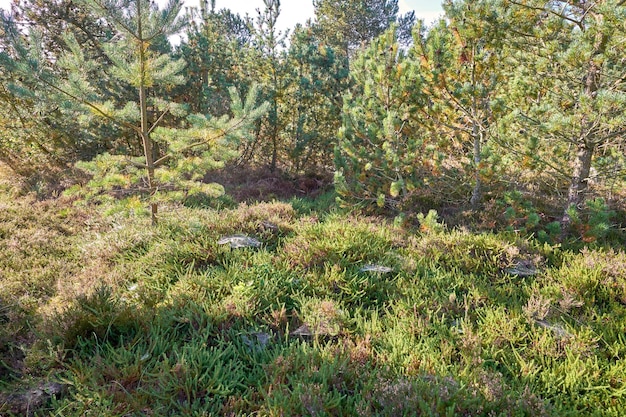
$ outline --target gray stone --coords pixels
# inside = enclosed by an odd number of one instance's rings
[[[234,249],[242,248],[246,248],[250,247],[257,248],[261,246],[261,242],[256,239],[250,237],[246,235],[240,234],[228,236],[221,238],[217,243],[221,245],[226,244],[230,244],[230,247]]]
[[[382,273],[384,274],[389,273],[393,271],[393,268],[385,266],[372,264],[368,264],[363,266],[360,270],[360,272],[373,272]]]

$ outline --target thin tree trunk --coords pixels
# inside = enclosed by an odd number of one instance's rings
[[[270,169],[271,173],[275,172],[277,166],[278,150],[278,142],[276,130],[277,129],[273,128],[274,131],[272,135],[272,155]]]
[[[470,201],[471,206],[473,210],[477,210],[479,206],[480,202],[482,198],[482,183],[480,175],[481,151],[481,135],[477,131],[477,124],[474,127],[473,141],[474,139],[474,152],[473,156],[475,168],[475,183]]]
[[[144,43],[142,28],[141,2],[137,2],[138,29],[139,53],[141,77],[139,88],[141,119],[141,137],[143,144],[146,166],[148,177],[148,186],[151,199],[155,196],[157,189],[155,179],[155,169],[153,144],[150,137],[149,125],[147,109],[147,96],[145,84],[146,60],[146,47]],[[155,201],[150,202],[151,212],[151,221],[153,226],[157,224],[158,205]]]
[[[572,219],[569,213],[572,210],[578,211],[581,204],[584,198],[584,193],[587,189],[590,170],[595,147],[593,129],[589,129],[588,122],[585,117],[582,124],[582,131],[592,132],[587,134],[579,140],[576,158],[574,162],[573,171],[569,188],[567,203],[561,222],[562,238],[568,233],[572,223]],[[606,43],[608,38],[606,34],[600,31],[596,35],[594,46],[594,52],[588,68],[584,83],[584,95],[588,97],[592,101],[596,99],[600,81],[601,71],[601,65],[594,60],[596,56],[601,54],[605,51]]]
[[[578,211],[580,205],[584,199],[584,194],[588,187],[588,182],[591,166],[594,150],[594,146],[588,146],[584,144],[579,145],[574,165],[570,186],[569,185],[567,204],[561,222],[562,234],[567,234],[572,223],[572,219],[569,213],[571,209]]]
[[[272,134],[272,156],[270,170],[271,172],[275,172],[277,166],[278,158],[278,124],[279,120],[278,109],[278,97],[277,97],[279,88],[278,77],[278,71],[276,62],[277,60],[274,50],[275,46],[272,46],[272,72],[273,90],[274,88],[273,97],[273,113],[274,117],[272,122],[273,124],[271,128]]]
[[[481,100],[480,104],[475,92],[473,93],[471,114],[472,118],[473,159],[474,163],[474,169],[475,183],[470,200],[471,207],[473,211],[477,211],[478,208],[482,199],[482,184],[480,172],[480,166],[482,159],[481,155],[483,139],[483,133],[479,120],[483,119],[483,114],[485,107],[485,101]],[[472,45],[472,67],[471,74],[472,86],[477,86],[476,75],[476,62],[475,58],[476,54],[475,45]]]
[[[155,168],[153,150],[153,146],[148,128],[148,121],[146,97],[145,87],[142,85],[139,90],[140,90],[141,125],[141,134],[145,156],[148,184],[148,186],[151,198],[155,196],[157,190],[155,178]],[[155,202],[151,202],[151,220],[153,225],[157,225],[158,204]]]

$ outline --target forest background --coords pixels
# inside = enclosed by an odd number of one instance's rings
[[[476,217],[472,221],[484,227],[506,226],[554,242],[571,232],[587,242],[605,236],[616,218],[624,176],[624,134],[621,4],[592,6],[580,3],[444,2],[445,18],[425,27],[412,12],[400,16],[397,2],[315,2],[315,18],[288,31],[279,30],[280,2],[267,0],[254,18],[236,15],[209,2],[183,12],[181,3],[172,2],[162,11],[147,3],[143,9],[133,9],[133,2],[71,2],[24,1],[14,3],[14,13],[5,13],[3,44],[3,125],[6,132],[0,144],[0,158],[18,175],[36,183],[51,175],[63,175],[72,165],[92,179],[77,186],[92,197],[147,197],[156,217],[157,200],[168,194],[180,201],[196,195],[216,196],[222,187],[200,183],[210,170],[229,162],[235,166],[264,167],[287,176],[333,177],[341,203],[408,216],[432,208],[454,215],[470,209]],[[167,36],[184,33],[181,44],[172,47]],[[113,8],[132,10],[136,17],[116,13]],[[236,97],[249,95],[245,107]],[[76,170],[66,178],[77,179]]]

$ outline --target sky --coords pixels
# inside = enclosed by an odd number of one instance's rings
[[[281,0],[281,13],[278,21],[278,25],[281,29],[292,28],[298,23],[304,23],[309,18],[313,17],[313,13],[314,9],[312,0]],[[435,19],[442,13],[441,0],[399,0],[400,13],[404,13],[411,10],[415,10],[417,17],[424,19],[428,24]],[[251,16],[256,16],[256,8],[263,8],[263,0],[216,0],[216,9],[228,8],[232,11],[244,15],[247,13]],[[0,8],[9,9],[11,0],[0,0]],[[198,0],[184,0],[190,6],[198,6]]]
[[[313,0],[281,0],[281,13],[278,20],[278,25],[281,29],[288,28],[292,28],[298,23],[305,23],[307,19],[313,17],[314,13]],[[408,11],[415,10],[417,18],[422,18],[429,24],[442,13],[441,0],[398,0],[401,15]],[[247,13],[251,16],[256,16],[256,9],[263,8],[263,0],[216,0],[216,9],[228,8],[232,11],[244,15]],[[190,4],[196,4],[198,0],[185,0]]]

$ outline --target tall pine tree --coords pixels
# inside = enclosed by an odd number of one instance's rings
[[[269,109],[267,114],[259,123],[257,131],[257,142],[263,156],[269,156],[269,167],[272,172],[278,167],[282,149],[281,133],[285,126],[285,118],[282,112],[282,105],[284,98],[286,85],[285,50],[285,43],[288,33],[279,30],[277,26],[277,20],[280,14],[280,0],[264,0],[264,9],[257,9],[257,18],[253,30],[253,48],[249,50],[248,64],[252,78],[261,88],[263,98],[269,102]]]
[[[410,37],[411,28],[415,22],[414,13],[409,13],[403,16],[398,16],[399,8],[397,0],[314,0],[316,23],[320,28],[324,41],[330,45],[339,49],[346,56],[351,56],[355,50],[362,46],[366,46],[369,42],[387,30],[392,24],[397,23],[403,39]]]
[[[327,168],[331,159],[337,131],[341,125],[342,95],[349,85],[346,59],[334,49],[320,40],[317,27],[309,22],[306,26],[297,26],[291,38],[287,60],[289,73],[287,91],[283,105],[285,117],[287,122],[283,134],[287,145],[290,168],[297,172],[307,171],[321,173]]]
[[[626,52],[626,34],[622,25],[626,18],[626,5],[622,0],[576,1],[525,1],[507,0],[509,32],[512,36],[510,46],[517,46],[516,54],[511,54],[517,65],[511,91],[515,101],[521,135],[534,141],[535,154],[541,153],[549,164],[565,174],[568,178],[564,212],[561,219],[562,229],[565,234],[583,205],[588,188],[591,170],[596,153],[623,145],[626,134],[626,69],[622,63]],[[561,169],[563,158],[567,166]]]

